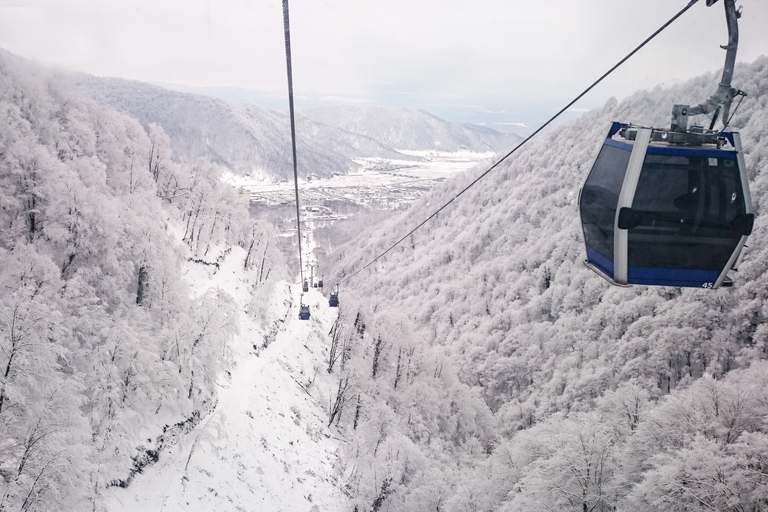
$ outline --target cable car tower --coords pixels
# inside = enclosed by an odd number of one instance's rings
[[[589,267],[615,285],[626,286],[631,284],[713,288],[733,285],[727,271],[737,268],[746,240],[752,231],[754,219],[740,134],[728,128],[733,98],[746,96],[744,92],[731,87],[738,43],[738,20],[742,11],[735,8],[735,0],[724,0],[729,37],[723,75],[717,91],[705,102],[695,106],[674,105],[670,129],[659,129],[614,122],[580,193],[579,206]],[[689,117],[712,113],[712,118],[708,128],[688,125]],[[719,131],[714,128],[720,114],[723,126]],[[707,0],[708,7],[718,0]]]

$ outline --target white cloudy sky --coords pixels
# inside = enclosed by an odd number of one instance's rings
[[[299,103],[342,99],[418,106],[444,114],[452,108],[462,117],[497,111],[496,122],[523,122],[523,110],[555,111],[686,4],[684,0],[290,0],[295,87]],[[0,47],[41,62],[99,75],[195,86],[225,86],[256,90],[275,99],[286,96],[281,0],[0,0]],[[638,89],[682,80],[722,67],[724,52],[717,47],[727,41],[722,1],[708,8],[703,0],[583,102],[584,108],[600,104],[610,96],[622,97]],[[739,60],[751,61],[768,50],[768,0],[744,0]]]

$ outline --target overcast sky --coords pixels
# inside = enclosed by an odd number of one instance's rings
[[[684,6],[688,0],[290,0],[295,92],[298,106],[324,101],[363,101],[420,107],[457,120],[494,123],[533,122],[532,112],[554,112]],[[271,107],[287,104],[281,2],[274,0],[0,0],[0,47],[40,62],[99,75],[192,86],[224,86],[253,90],[272,102]],[[727,35],[722,0],[710,8],[703,0],[577,106],[587,108],[602,104],[609,96],[623,97],[638,89],[682,81],[722,66]],[[749,62],[768,51],[768,0],[742,0],[741,37],[738,60]]]

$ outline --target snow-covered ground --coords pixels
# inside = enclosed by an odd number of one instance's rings
[[[334,429],[328,427],[327,397],[332,385],[325,368],[326,338],[337,313],[319,291],[312,289],[302,298],[311,308],[311,319],[303,322],[297,318],[301,286],[281,282],[265,300],[270,302],[265,315],[269,324],[277,327],[275,339],[264,348],[268,327],[261,326],[244,312],[250,301],[251,286],[243,279],[242,268],[244,253],[235,248],[216,271],[214,267],[190,263],[186,275],[199,295],[215,286],[233,297],[240,307],[240,332],[231,343],[232,369],[220,377],[218,399],[215,409],[190,432],[181,436],[176,444],[160,454],[159,461],[136,476],[127,488],[107,489],[107,507],[110,512],[135,511],[191,512],[228,511],[267,511],[314,512],[347,510],[347,499],[342,491],[335,462],[340,439]]]

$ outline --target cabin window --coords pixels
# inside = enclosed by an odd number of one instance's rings
[[[602,148],[581,192],[580,207],[586,245],[612,261],[614,248],[614,230],[615,214],[623,182],[631,153],[629,149],[624,149],[606,144]]]

